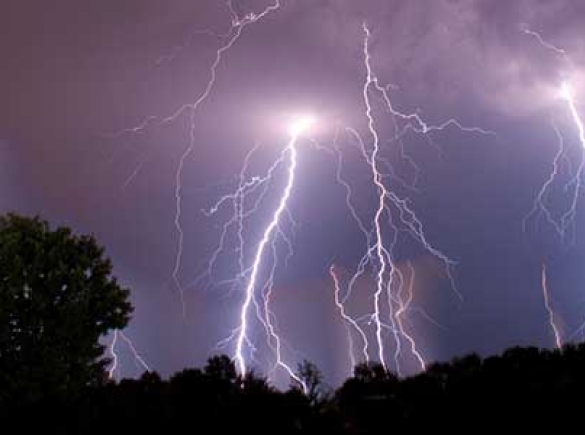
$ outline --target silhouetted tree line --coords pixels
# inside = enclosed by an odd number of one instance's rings
[[[457,429],[481,432],[486,428],[507,430],[517,424],[525,428],[540,425],[544,427],[564,421],[568,417],[581,415],[585,388],[585,345],[567,345],[561,350],[544,350],[533,347],[508,349],[501,355],[483,359],[474,353],[448,362],[431,364],[425,372],[402,379],[376,363],[357,365],[353,376],[335,391],[328,393],[320,381],[313,385],[313,396],[304,393],[294,382],[288,391],[280,391],[272,387],[263,377],[250,373],[243,377],[237,374],[234,364],[227,356],[212,357],[203,369],[186,369],[163,381],[157,373],[147,372],[138,379],[124,379],[119,382],[104,379],[103,385],[87,387],[74,397],[47,397],[27,406],[5,407],[3,421],[43,433],[107,434],[112,433],[274,433],[278,434],[301,433],[348,434],[393,433],[407,431]],[[305,374],[319,380],[319,373],[313,365],[304,365]]]
[[[308,387],[304,392],[295,381],[287,391],[279,391],[257,374],[238,375],[232,360],[225,356],[212,357],[202,369],[186,369],[165,380],[152,371],[138,379],[110,380],[105,369],[109,362],[98,339],[110,330],[124,328],[133,309],[128,301],[129,290],[120,287],[111,275],[112,265],[92,237],[75,235],[67,228],[52,229],[41,219],[9,215],[0,217],[0,433],[112,434],[179,433],[276,433],[367,434],[454,430],[483,433],[488,429],[504,433],[519,425],[523,429],[536,425],[542,429],[571,420],[580,425],[585,389],[585,344],[569,345],[554,350],[514,347],[500,355],[483,359],[475,354],[428,366],[425,372],[403,379],[375,363],[359,364],[350,378],[333,392],[323,385],[321,373],[312,363],[300,364],[298,374]]]

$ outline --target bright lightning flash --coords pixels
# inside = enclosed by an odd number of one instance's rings
[[[291,137],[296,137],[309,131],[316,123],[316,119],[311,115],[304,115],[296,118],[290,123],[288,130]]]
[[[302,117],[292,122],[289,127],[290,141],[284,152],[288,155],[287,182],[279,202],[278,206],[273,215],[272,219],[264,231],[261,239],[258,245],[251,269],[250,276],[245,292],[245,299],[242,305],[240,315],[240,323],[237,336],[236,344],[235,357],[240,373],[245,374],[247,370],[246,359],[244,355],[244,347],[250,340],[247,334],[248,328],[248,317],[251,305],[256,291],[257,283],[263,257],[266,249],[278,228],[281,218],[287,207],[295,181],[295,173],[297,165],[297,143],[300,135],[307,132],[314,123],[313,117]],[[277,353],[277,364],[281,366],[295,379],[302,384],[302,381],[296,376],[291,368],[281,360],[279,350]],[[264,320],[270,325],[270,318],[268,317]],[[277,343],[281,340],[277,339]]]
[[[563,82],[560,88],[559,95],[560,97],[570,103],[573,99],[573,93],[571,87],[568,82]]]

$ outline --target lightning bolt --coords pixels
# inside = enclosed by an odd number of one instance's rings
[[[546,270],[546,266],[545,264],[542,265],[541,282],[542,288],[545,307],[548,315],[549,324],[554,336],[556,347],[560,349],[562,346],[562,341],[559,329],[555,321],[555,316],[550,300],[550,293],[548,287],[548,283]]]
[[[110,379],[114,378],[116,371],[120,369],[119,362],[119,357],[116,348],[119,338],[121,338],[126,343],[128,348],[133,356],[134,360],[137,364],[138,369],[149,372],[151,371],[149,366],[141,355],[140,355],[131,339],[121,331],[117,330],[114,330],[111,343],[108,348],[112,358],[112,362],[108,370],[108,375]]]
[[[287,206],[294,185],[297,162],[297,150],[296,145],[300,132],[293,130],[289,143],[284,152],[288,157],[287,181],[278,205],[271,220],[265,229],[256,250],[250,273],[250,277],[245,292],[245,298],[240,311],[240,322],[236,339],[235,360],[238,366],[240,373],[245,374],[247,370],[246,358],[244,354],[245,343],[249,342],[248,334],[248,319],[250,308],[253,302],[254,298],[263,257],[266,249],[278,228],[282,216]],[[267,324],[270,330],[270,334],[276,340],[278,352],[277,355],[277,363],[281,366],[298,381],[302,384],[301,380],[297,378],[291,368],[282,361],[280,353],[280,340],[270,320],[270,316],[266,316]]]

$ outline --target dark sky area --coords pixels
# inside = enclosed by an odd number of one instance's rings
[[[189,115],[164,125],[154,123],[134,134],[114,134],[141,124],[148,116],[166,116],[203,93],[217,51],[233,19],[225,2],[212,0],[3,0],[0,4],[0,210],[40,215],[52,223],[69,225],[79,232],[95,234],[113,261],[117,278],[131,289],[135,312],[126,332],[149,365],[166,376],[187,366],[201,365],[213,352],[233,353],[232,343],[219,350],[215,346],[236,327],[243,291],[196,280],[212,254],[227,214],[208,217],[202,212],[235,188],[245,155],[259,142],[250,171],[262,173],[288,141],[284,119],[290,114],[309,110],[318,120],[314,138],[324,146],[331,146],[337,125],[354,127],[369,142],[362,91],[365,78],[362,22],[372,30],[370,52],[379,80],[389,87],[395,109],[419,114],[434,125],[454,116],[464,125],[495,131],[495,137],[448,128],[430,137],[407,133],[402,145],[420,168],[416,191],[405,189],[389,178],[388,184],[406,197],[424,225],[428,241],[457,262],[453,275],[462,301],[450,287],[439,264],[416,243],[405,238],[395,247],[397,265],[410,263],[417,269],[413,308],[408,314],[408,326],[426,360],[444,359],[472,351],[488,354],[512,345],[554,346],[540,283],[542,263],[547,265],[552,302],[565,340],[585,321],[585,222],[582,198],[578,204],[574,231],[562,241],[544,220],[532,219],[523,233],[522,222],[550,171],[559,144],[552,122],[556,122],[570,152],[547,202],[558,220],[569,203],[563,185],[582,157],[575,124],[557,91],[563,79],[571,81],[578,110],[584,114],[585,3],[580,0],[453,0],[421,1],[281,0],[280,8],[245,29],[218,66],[215,87],[193,117],[194,148],[182,172],[184,251],[179,276],[185,291],[187,318],[183,319],[179,294],[171,282],[177,246],[175,219],[175,172],[189,139]],[[334,384],[349,373],[346,331],[335,307],[328,267],[334,262],[345,279],[364,253],[363,238],[345,206],[345,190],[335,182],[336,161],[305,139],[300,147],[297,180],[289,208],[297,224],[289,233],[296,253],[276,273],[273,307],[285,345],[285,358],[293,364],[303,358],[314,361]],[[345,177],[356,189],[355,201],[369,226],[377,198],[366,166],[346,135],[338,144],[345,158]],[[375,105],[377,125],[384,133],[383,152],[403,178],[412,183],[415,174],[389,138],[394,123],[377,98]],[[365,277],[346,307],[358,317],[372,307],[372,284]],[[233,8],[240,17],[266,9],[270,0],[233,0]],[[257,364],[262,370],[273,356],[262,344],[266,333],[255,323],[251,335],[258,345]],[[216,281],[233,278],[236,257],[223,256],[213,274]],[[135,376],[136,368],[129,352],[121,345],[121,376]],[[251,221],[248,239],[254,245],[266,220],[262,212]],[[567,58],[542,45],[535,36],[521,31],[526,28],[536,31],[547,41],[566,50]],[[263,210],[273,210],[277,198],[270,194]]]

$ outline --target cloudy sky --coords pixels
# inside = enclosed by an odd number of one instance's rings
[[[441,263],[412,238],[400,236],[393,257],[400,271],[411,265],[416,271],[413,302],[404,324],[427,362],[473,351],[488,355],[515,344],[554,347],[541,287],[542,264],[546,264],[552,306],[564,340],[569,339],[585,319],[585,221],[580,197],[575,220],[562,239],[543,216],[533,215],[523,232],[523,221],[552,168],[561,133],[566,150],[545,201],[556,223],[571,205],[571,178],[583,158],[578,132],[566,101],[559,96],[560,83],[570,83],[577,110],[585,115],[584,36],[585,4],[579,0],[527,1],[448,0],[422,1],[280,0],[280,7],[245,28],[230,49],[223,52],[210,93],[195,112],[186,111],[167,123],[156,122],[204,93],[217,53],[236,29],[232,20],[260,13],[273,3],[262,0],[232,0],[232,11],[225,2],[209,0],[85,0],[4,0],[0,6],[0,165],[0,210],[41,215],[55,225],[69,225],[79,232],[95,234],[113,260],[117,277],[131,289],[136,311],[126,332],[151,367],[166,375],[187,366],[200,365],[214,352],[234,353],[233,341],[220,350],[214,347],[237,327],[246,281],[231,287],[220,283],[236,276],[238,259],[231,237],[210,278],[198,279],[213,253],[230,207],[210,217],[202,212],[236,187],[245,156],[257,145],[247,175],[262,175],[288,143],[287,123],[292,114],[311,112],[317,120],[312,136],[300,140],[297,177],[288,208],[297,225],[284,224],[295,254],[276,270],[272,307],[284,345],[284,358],[294,366],[302,358],[315,361],[333,384],[349,373],[347,332],[335,306],[329,267],[334,262],[344,285],[365,251],[364,239],[345,204],[345,190],[336,180],[336,158],[327,150],[337,146],[344,160],[343,176],[356,191],[353,198],[361,218],[371,228],[378,196],[367,165],[343,127],[355,128],[370,153],[372,144],[364,103],[364,22],[370,30],[371,65],[397,111],[417,114],[433,125],[454,117],[462,124],[496,132],[487,136],[450,127],[427,136],[410,133],[395,141],[397,120],[385,108],[379,94],[371,92],[375,122],[381,136],[381,155],[397,177],[385,177],[386,185],[409,204],[423,224],[428,242],[457,263],[453,270],[456,289],[451,288]],[[373,264],[347,301],[347,311],[360,320],[371,341],[371,356],[376,359],[376,342],[366,315],[372,311],[376,268]],[[257,213],[246,221],[247,265],[282,189],[282,167]],[[176,224],[176,172],[181,157],[193,145],[181,174],[183,253],[177,277],[184,291],[186,316],[182,315],[180,291],[172,280],[178,243]],[[273,359],[263,327],[251,316],[250,338],[258,348],[255,364],[264,371]],[[137,368],[122,344],[122,376],[134,376]],[[400,361],[408,373],[417,368],[412,355],[406,349]],[[385,331],[389,368],[393,368],[393,336]],[[116,134],[141,125],[145,119],[154,120],[130,134]],[[385,243],[390,243],[389,220],[384,220]],[[286,254],[281,238],[277,251]]]

